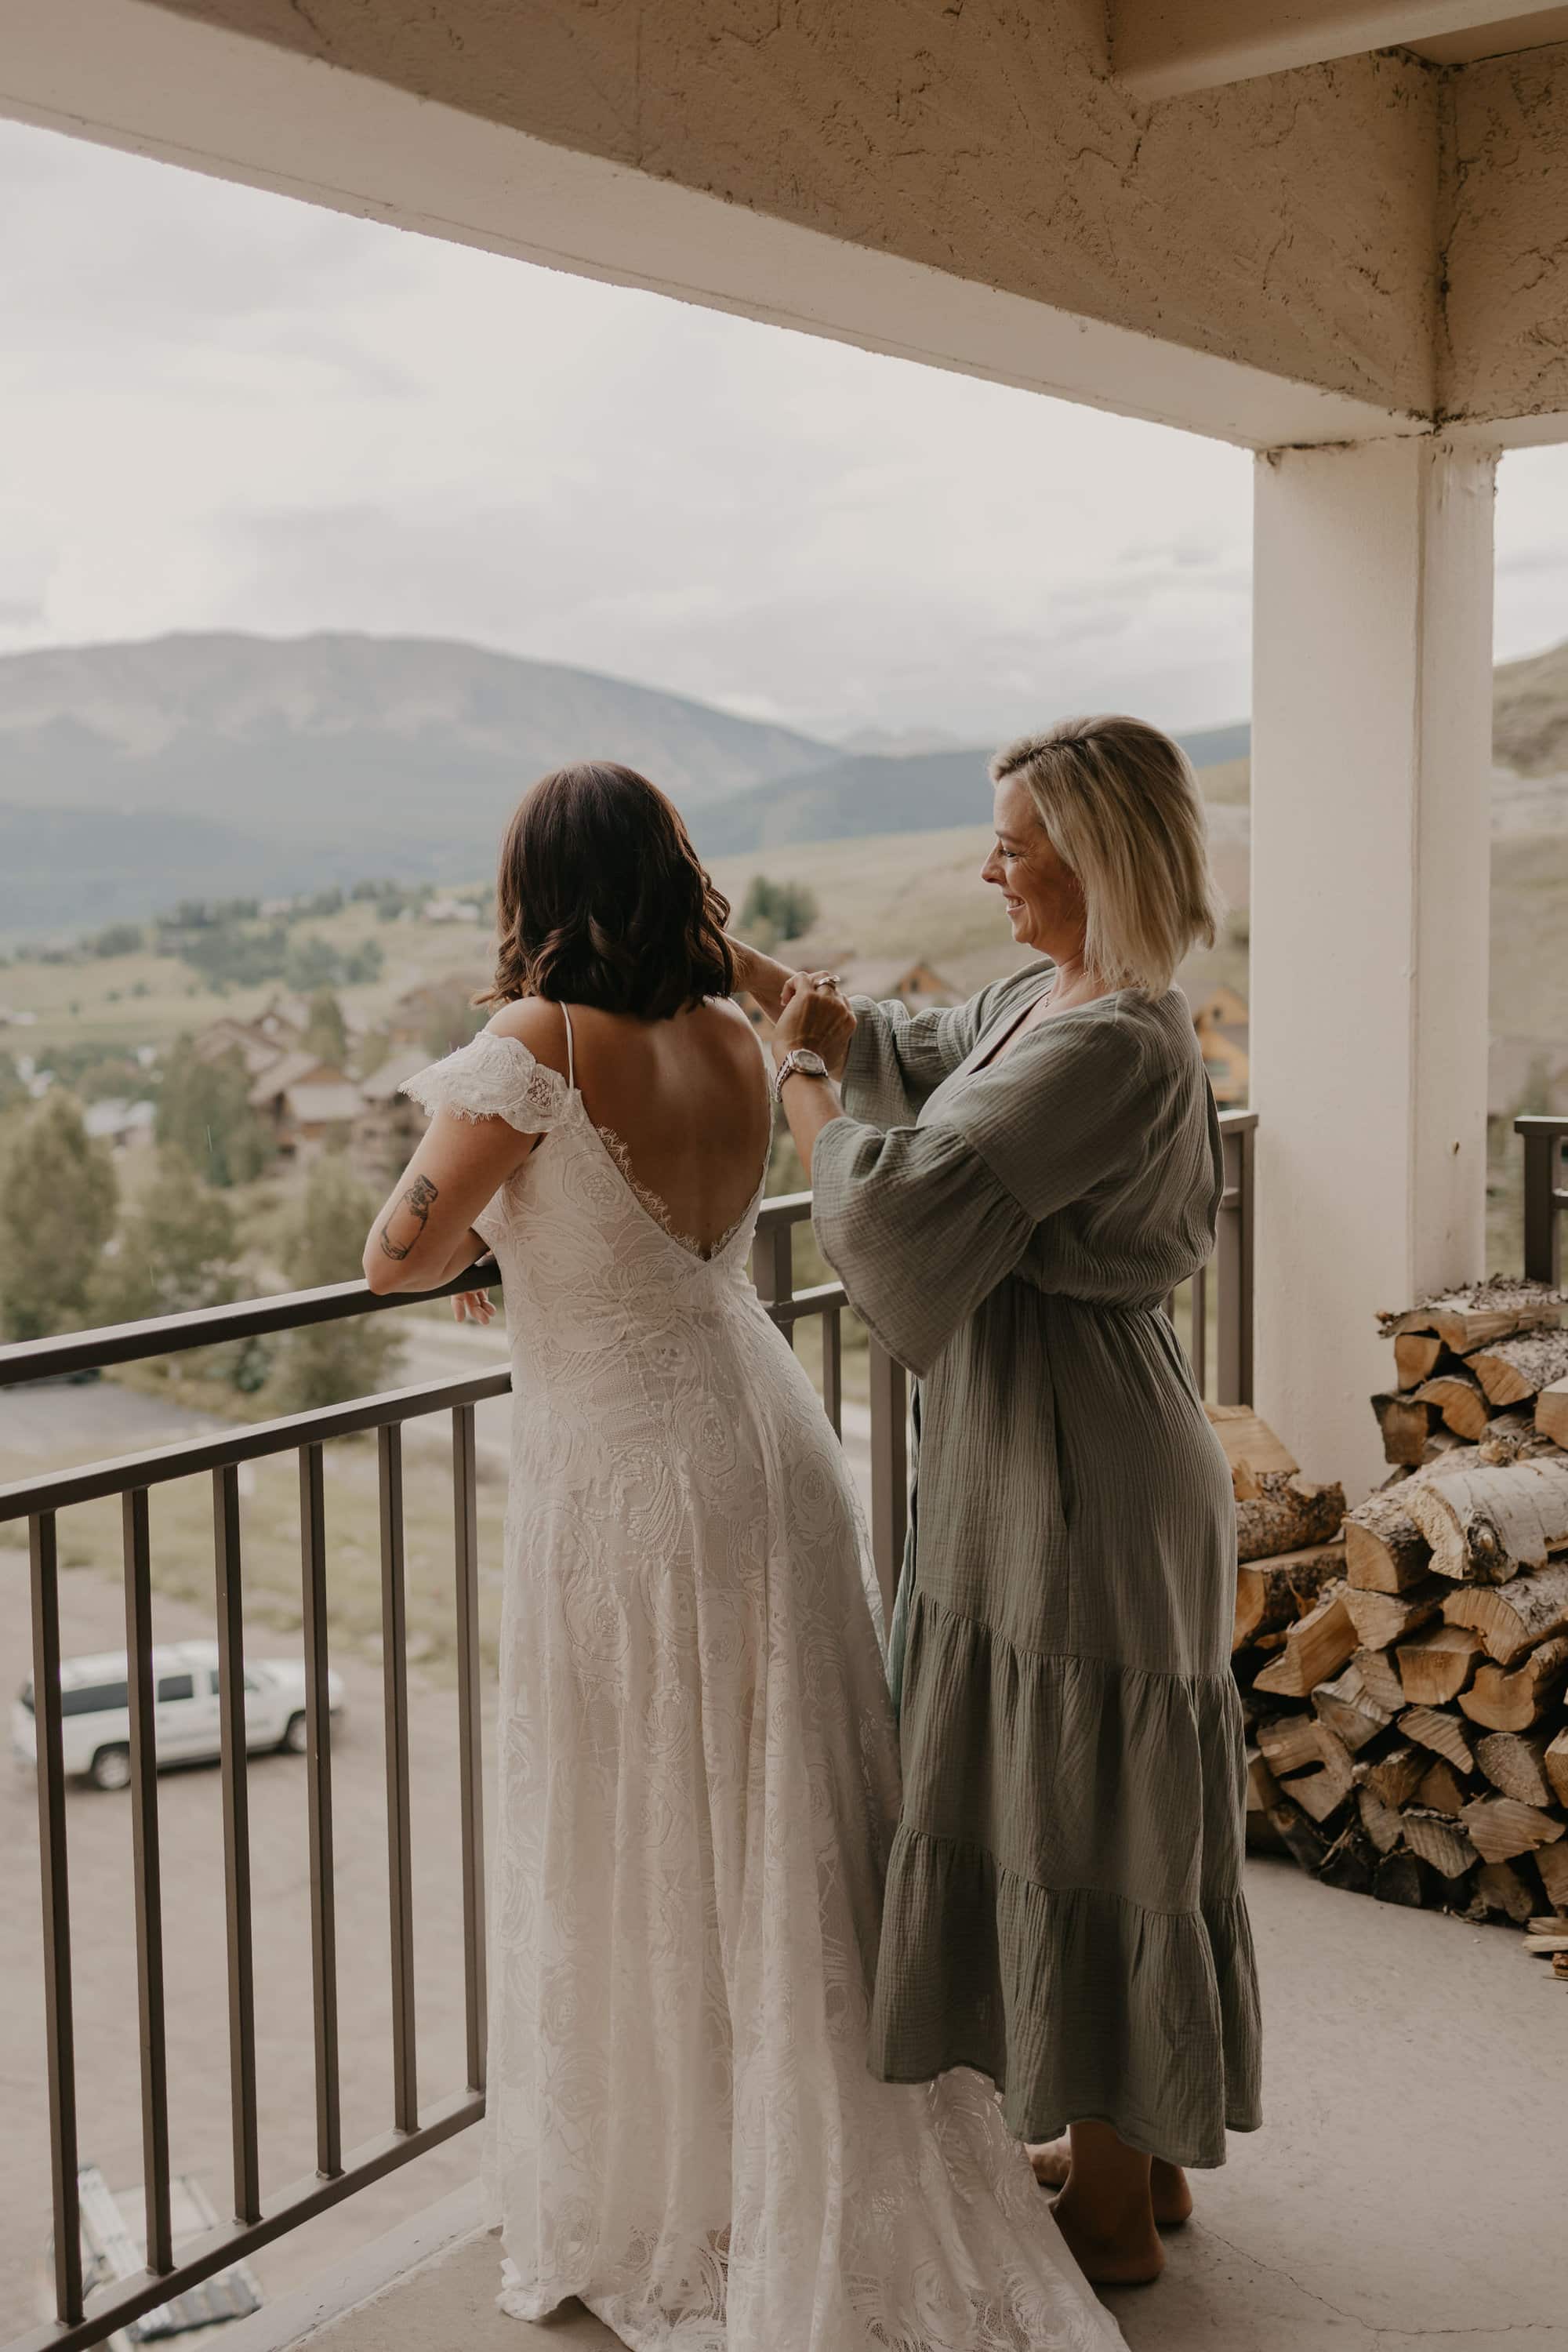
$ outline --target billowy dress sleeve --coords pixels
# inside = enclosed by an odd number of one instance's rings
[[[894,1127],[913,1118],[932,1092],[957,1070],[1021,982],[1037,985],[1042,967],[1037,965],[986,987],[961,1006],[928,1009],[913,1015],[900,1000],[880,1003],[857,994],[848,1000],[858,1020],[841,1086],[842,1099],[852,1116],[881,1127]]]
[[[853,1117],[831,1121],[816,1141],[813,1162],[814,1227],[824,1254],[843,1281],[852,1308],[893,1358],[921,1377],[983,1300],[1018,1265],[1039,1223],[1117,1174],[1141,1149],[1148,1101],[1139,1031],[1101,1006],[1089,1006],[1040,1023],[1005,1059],[956,1087],[927,1123],[882,1129]]]
[[[399,1088],[430,1115],[443,1108],[470,1121],[497,1117],[524,1135],[541,1135],[558,1124],[570,1106],[573,1092],[563,1076],[538,1060],[521,1041],[487,1029],[463,1047],[403,1080]],[[506,1221],[503,1187],[473,1220],[473,1227],[492,1249]]]

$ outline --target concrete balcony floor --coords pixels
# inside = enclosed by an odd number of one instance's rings
[[[1450,2352],[1568,2352],[1568,2309],[1563,2295],[1563,2181],[1568,2180],[1568,2103],[1562,2095],[1568,2039],[1568,1987],[1521,1951],[1515,1932],[1397,1910],[1318,1886],[1284,1863],[1254,1862],[1248,1882],[1265,1988],[1267,2129],[1235,2142],[1227,2168],[1199,2179],[1196,2221],[1168,2241],[1169,2268],[1157,2288],[1110,2297],[1132,2352],[1400,2352],[1430,2343]],[[533,2328],[497,2314],[498,2245],[481,2232],[437,2252],[368,2303],[300,2337],[315,2352],[602,2352],[616,2341],[580,2307]]]

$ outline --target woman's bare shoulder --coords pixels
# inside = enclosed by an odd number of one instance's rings
[[[560,1005],[542,998],[530,997],[511,1001],[500,1006],[487,1025],[487,1034],[510,1038],[524,1046],[536,1061],[565,1076],[568,1066],[565,1017]]]

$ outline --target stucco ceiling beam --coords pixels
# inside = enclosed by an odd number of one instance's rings
[[[1372,51],[1474,32],[1489,25],[1510,26],[1510,37],[1524,45],[1531,19],[1561,17],[1561,5],[1521,6],[1521,0],[1110,0],[1110,60],[1118,79],[1142,96],[1166,98]]]

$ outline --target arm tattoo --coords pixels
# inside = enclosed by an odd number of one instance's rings
[[[384,1223],[379,1237],[381,1249],[390,1258],[400,1262],[407,1257],[426,1229],[430,1207],[437,1197],[438,1188],[426,1175],[417,1176],[398,1206],[406,1206],[416,1222],[416,1230],[407,1242],[396,1244],[389,1238]]]

